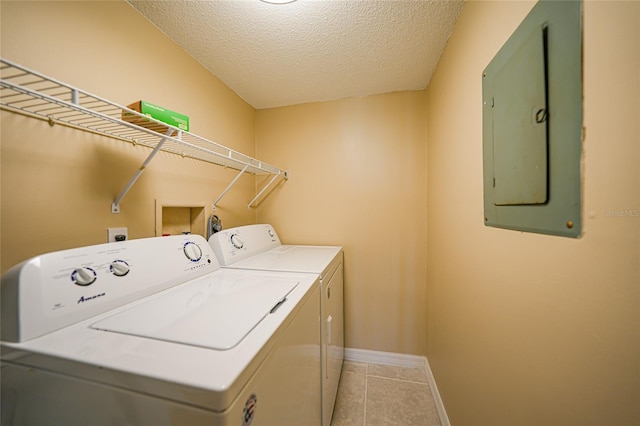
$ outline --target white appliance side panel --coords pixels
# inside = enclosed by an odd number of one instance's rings
[[[251,395],[255,395],[257,401],[252,426],[321,426],[321,376],[319,306],[320,288],[316,287],[311,298],[307,300],[304,307],[288,327],[283,337],[261,368],[259,372],[245,388],[241,397],[237,400],[237,404],[243,405]],[[236,405],[231,409],[237,411]]]
[[[2,363],[1,425],[10,425],[49,426],[53,425],[80,426],[152,425],[157,426],[169,426],[180,424],[193,426],[243,424],[239,421],[229,421],[229,413],[217,413],[163,399],[157,398],[115,387],[107,386],[49,372],[44,370]]]
[[[323,426],[330,426],[344,360],[344,307],[343,303],[344,289],[343,264],[340,263],[334,273],[322,281],[323,313],[324,323],[324,332],[322,336],[322,352],[323,358],[322,373],[323,377],[322,394]]]

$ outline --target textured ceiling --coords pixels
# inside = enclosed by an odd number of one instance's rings
[[[208,1],[158,0],[148,1],[128,0],[131,5],[252,106],[257,109],[408,90],[421,90],[427,86],[463,5],[462,0],[300,0],[286,4],[270,4],[257,0],[212,0]]]

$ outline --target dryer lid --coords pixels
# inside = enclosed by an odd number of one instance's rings
[[[215,273],[150,297],[144,302],[92,324],[90,328],[112,332],[219,350],[231,349],[240,343],[274,308],[284,302],[287,296],[298,284],[296,280],[268,278],[220,276]]]
[[[231,267],[245,269],[298,272],[323,274],[326,269],[340,252],[341,248],[337,246],[315,246],[293,245],[282,245],[232,264]]]

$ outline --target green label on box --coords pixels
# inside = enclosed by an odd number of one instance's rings
[[[185,131],[189,131],[189,117],[185,115],[164,108],[145,101],[141,101],[141,113]]]

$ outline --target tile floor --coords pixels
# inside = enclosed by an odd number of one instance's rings
[[[351,361],[345,361],[342,373],[332,420],[331,426],[441,426],[441,424],[430,388],[427,382],[427,375],[423,369],[398,367]]]

